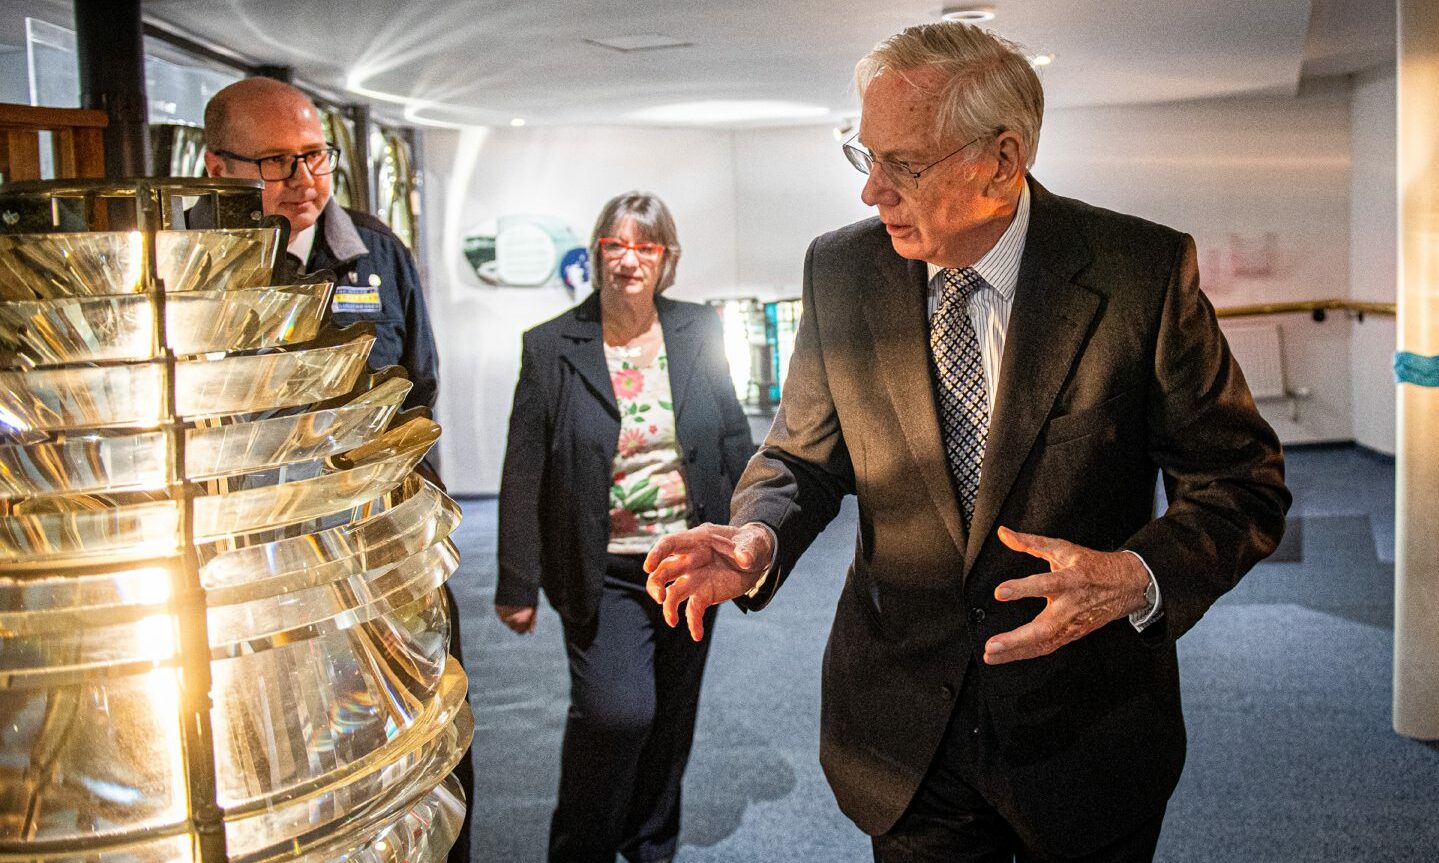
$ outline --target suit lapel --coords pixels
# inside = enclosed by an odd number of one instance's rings
[[[998,514],[1082,348],[1100,304],[1100,296],[1072,279],[1089,261],[1089,253],[1083,241],[1067,221],[1059,202],[1031,178],[1031,213],[1026,242],[1006,336],[999,383],[965,557],[967,574],[973,565],[985,538],[993,532]]]
[[[886,235],[877,235],[883,246],[862,257],[876,262],[875,280],[880,289],[861,303],[879,362],[879,378],[883,381],[913,459],[937,511],[953,539],[957,550],[965,550],[967,537],[943,449],[932,384],[926,299],[927,270],[924,262],[906,261],[895,253]]]
[[[701,342],[688,332],[695,322],[695,316],[681,304],[656,296],[656,304],[665,344],[673,410],[677,417],[685,401],[694,372],[698,364]]]
[[[568,362],[615,418],[619,418],[619,410],[604,355],[598,293],[593,293],[579,305],[563,330],[564,341],[560,349],[561,355]]]

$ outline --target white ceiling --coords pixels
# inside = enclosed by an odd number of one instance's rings
[[[855,60],[878,40],[910,24],[937,20],[940,0],[524,0],[144,0],[146,19],[206,42],[227,47],[257,62],[293,66],[299,80],[345,98],[388,104],[411,120],[492,125],[520,117],[532,125],[644,123],[631,116],[646,109],[709,100],[799,103],[816,113],[767,121],[736,121],[731,126],[826,122],[856,113],[848,82]],[[988,26],[1037,52],[1056,55],[1043,72],[1048,103],[1053,107],[1172,101],[1250,93],[1296,93],[1302,75],[1343,75],[1393,58],[1394,3],[1381,0],[1162,0],[994,0],[998,18]],[[583,40],[649,33],[693,43],[687,47],[623,54]],[[37,0],[42,6],[68,7],[64,0]]]

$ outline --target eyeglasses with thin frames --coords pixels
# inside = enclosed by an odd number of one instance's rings
[[[246,157],[227,150],[213,150],[214,154],[222,158],[256,165],[261,178],[266,181],[286,181],[294,176],[300,164],[304,163],[311,176],[323,176],[332,173],[336,168],[340,149],[333,144],[323,148],[296,154],[280,154],[258,158]]]
[[[607,259],[616,260],[623,258],[626,252],[633,251],[640,260],[653,260],[659,258],[667,248],[664,244],[644,242],[632,244],[618,238],[608,237],[600,237],[597,243],[601,254]]]
[[[843,143],[842,149],[849,162],[860,172],[867,175],[871,173],[873,165],[877,163],[887,172],[891,180],[897,183],[906,178],[912,180],[916,188],[922,175],[934,167],[956,155],[975,143],[988,137],[988,134],[977,136],[941,158],[922,167],[917,168],[907,161],[876,158],[871,152],[852,143],[857,137],[857,133]]]

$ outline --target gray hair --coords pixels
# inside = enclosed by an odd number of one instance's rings
[[[958,21],[912,26],[879,43],[855,65],[855,86],[860,96],[880,74],[891,71],[903,77],[906,71],[933,67],[946,78],[938,93],[937,132],[960,141],[1008,130],[1015,133],[1026,148],[1027,167],[1032,167],[1038,145],[1044,102],[1042,86],[1023,47],[987,31]]]
[[[655,293],[661,293],[673,285],[681,251],[674,220],[668,208],[658,196],[650,192],[630,191],[610,199],[602,208],[596,221],[590,241],[589,252],[596,291],[603,287],[605,273],[598,247],[600,237],[613,236],[613,231],[627,219],[632,221],[636,230],[646,241],[664,245],[665,249]]]

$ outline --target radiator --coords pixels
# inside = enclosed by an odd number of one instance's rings
[[[1232,352],[1242,368],[1252,394],[1257,399],[1279,399],[1293,396],[1286,384],[1282,355],[1280,327],[1276,324],[1267,322],[1246,322],[1223,325],[1222,329]]]

